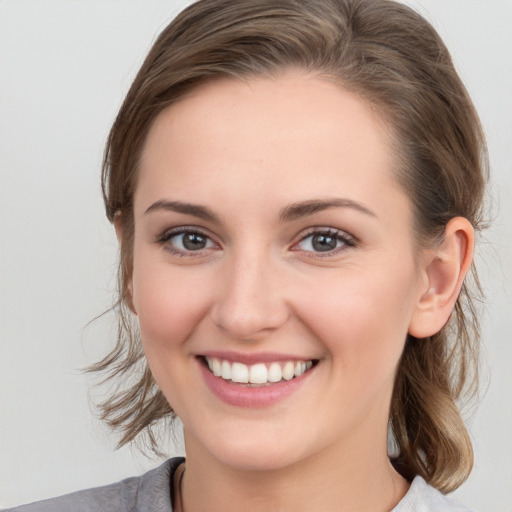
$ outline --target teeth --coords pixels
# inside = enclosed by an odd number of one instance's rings
[[[270,364],[268,371],[268,381],[273,383],[278,382],[282,380],[282,371],[281,366],[278,362],[274,362]]]
[[[268,372],[266,367],[264,363],[261,363],[250,366],[248,374],[249,374],[249,382],[256,384],[265,384],[268,380]]]
[[[233,382],[244,383],[249,383],[249,369],[247,365],[240,363],[236,362],[231,365],[231,379]]]
[[[295,366],[293,362],[289,361],[290,362],[286,362],[284,366],[282,371],[283,373],[283,378],[286,380],[291,380],[295,375]]]
[[[217,359],[212,359],[211,362],[211,367],[210,365],[210,361],[208,361],[208,363],[210,367],[211,370],[215,376],[220,377],[222,373],[221,364],[219,360]]]
[[[294,372],[294,376],[297,377],[301,375],[305,372],[306,367],[306,363],[302,361],[298,361],[295,365]]]
[[[222,361],[221,366],[221,377],[226,380],[231,380],[231,366],[229,362],[227,361]]]
[[[268,365],[264,363],[258,363],[250,366],[239,362],[233,362],[205,357],[206,361],[211,372],[216,376],[236,383],[249,384],[260,384],[275,383],[284,380],[288,381],[303,374],[313,366],[313,361],[295,361],[273,362]]]

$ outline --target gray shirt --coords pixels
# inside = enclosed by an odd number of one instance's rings
[[[173,457],[158,467],[138,477],[132,477],[110,485],[76,492],[63,496],[9,509],[3,512],[172,512],[172,489],[173,475],[177,468],[185,459]],[[420,476],[415,477],[407,494],[391,512],[471,512],[468,508],[445,496],[425,482]]]

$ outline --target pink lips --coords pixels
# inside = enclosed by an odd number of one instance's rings
[[[311,370],[301,375],[290,380],[256,386],[235,383],[216,376],[198,359],[198,363],[204,381],[209,389],[217,398],[226,403],[237,407],[252,408],[261,408],[268,407],[284,399],[292,394],[300,388],[306,381],[312,372]],[[271,354],[262,355],[260,353],[257,358],[250,355],[238,355],[234,356],[231,354],[212,353],[211,356],[239,361],[248,364],[259,362],[268,362],[286,359],[292,359],[282,355],[278,356]],[[296,355],[293,359],[297,359]]]

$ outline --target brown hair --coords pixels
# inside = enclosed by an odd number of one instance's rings
[[[119,314],[118,340],[114,350],[91,369],[128,383],[118,389],[102,404],[102,418],[123,433],[120,446],[132,440],[144,430],[149,435],[153,449],[158,449],[152,428],[159,420],[172,418],[174,413],[155,383],[145,361],[136,325],[132,325],[127,279],[131,274],[134,223],[132,207],[139,159],[148,131],[159,113],[203,82],[220,77],[244,78],[259,75],[275,75],[293,66],[335,81],[372,104],[390,126],[399,163],[397,179],[410,196],[415,208],[416,231],[423,244],[442,237],[446,223],[455,216],[465,216],[477,230],[481,225],[482,202],[487,169],[485,144],[478,117],[441,39],[428,22],[410,8],[389,0],[203,0],[188,7],[160,34],[135,79],[118,114],[107,141],[102,179],[106,212],[110,222],[121,213],[123,225],[119,274],[119,300],[114,308]],[[476,389],[479,331],[473,304],[481,291],[476,278],[472,291],[465,283],[449,323],[438,334],[423,340],[408,338],[397,372],[390,413],[390,432],[394,447],[392,457],[398,470],[408,477],[420,475],[444,493],[455,489],[468,477],[473,461],[471,443],[456,403],[466,389]]]

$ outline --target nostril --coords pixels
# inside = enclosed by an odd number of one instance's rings
[[[247,304],[232,302],[226,302],[219,304],[212,312],[212,319],[216,327],[233,339],[240,341],[254,341],[268,335],[286,323],[289,315],[286,305],[276,303],[272,304],[270,300],[267,302],[262,301],[259,303]]]

